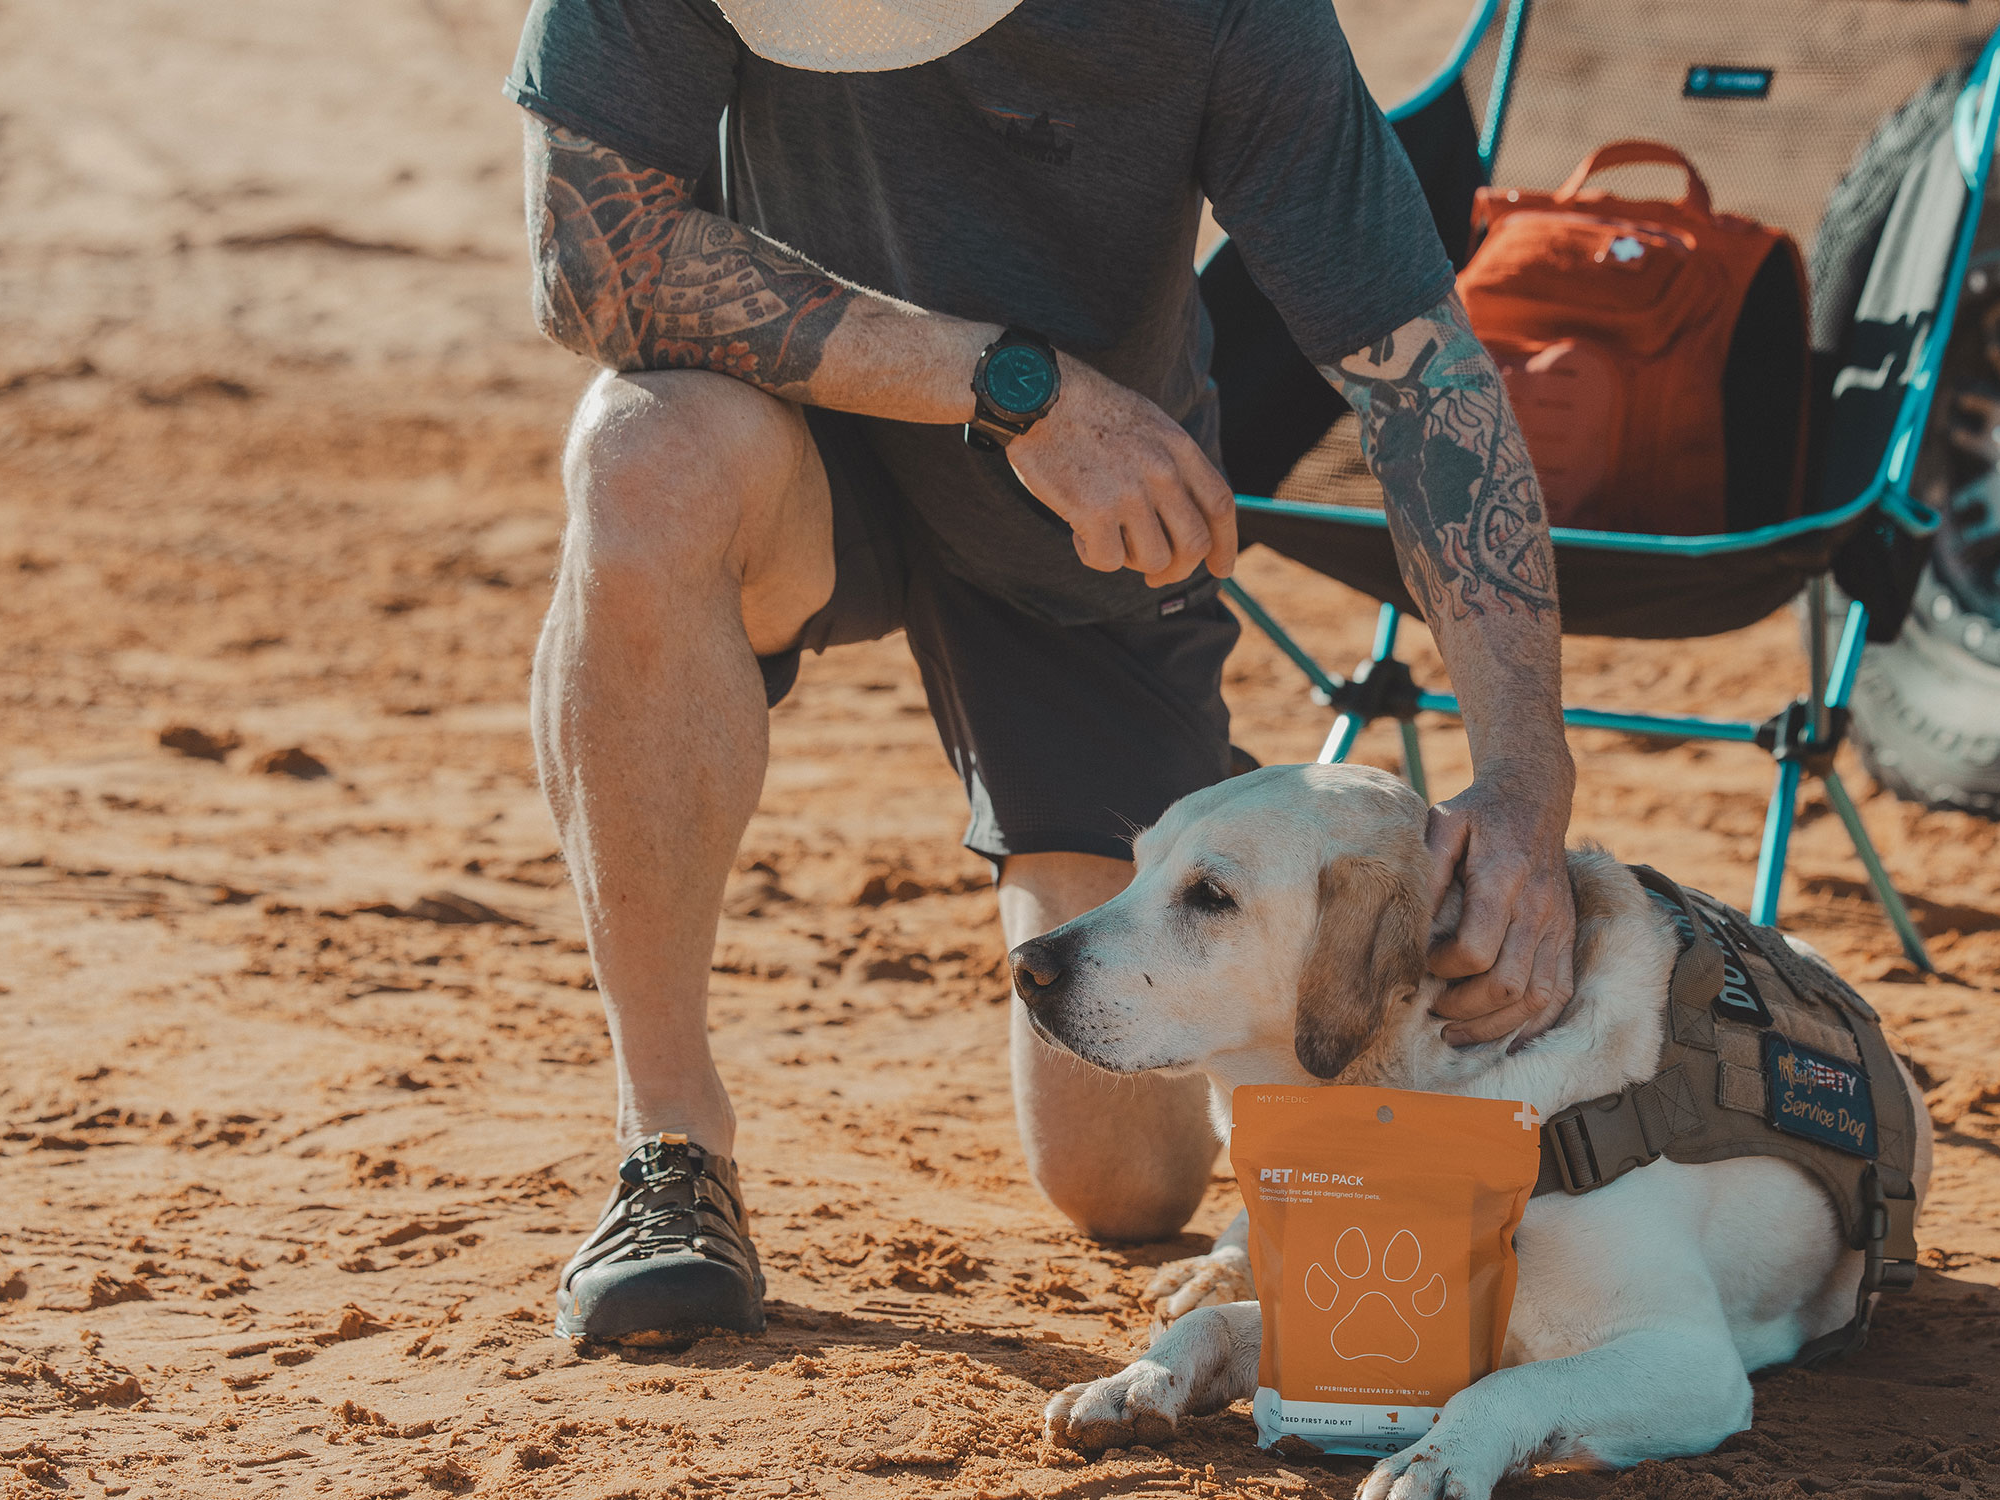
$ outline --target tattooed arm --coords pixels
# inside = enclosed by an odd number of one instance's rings
[[[868,336],[871,324],[905,331],[895,402],[913,420],[964,421],[972,408],[964,373],[996,330],[951,319],[926,318],[919,310],[838,280],[784,246],[693,204],[691,181],[639,165],[576,132],[530,116],[526,136],[529,226],[535,259],[534,304],[541,331],[561,345],[617,370],[710,369],[795,400],[840,405],[869,375],[885,338]],[[829,345],[838,339],[842,356],[827,369]],[[952,363],[956,389],[947,388],[944,364]]]
[[[841,280],[764,235],[693,205],[691,182],[636,163],[576,132],[532,116],[527,123],[528,211],[537,320],[545,334],[565,347],[619,371],[682,369],[717,371],[787,400],[917,423],[962,424],[972,416],[971,372],[1001,328],[925,311]],[[1008,459],[1027,488],[1071,525],[1079,557],[1101,572],[1133,566],[1157,586],[1184,578],[1204,559],[1219,577],[1231,571],[1235,550],[1233,494],[1190,437],[1154,404],[1062,353],[1062,393],[1052,412],[1006,450]]]
[[[1436,1007],[1453,1042],[1485,1041],[1551,1021],[1571,994],[1574,915],[1564,849],[1574,776],[1561,722],[1559,618],[1548,526],[1536,477],[1500,375],[1455,295],[1370,347],[1322,369],[1358,413],[1363,449],[1384,490],[1387,517],[1407,585],[1432,628],[1464,710],[1477,778],[1470,789],[1434,809],[1430,832],[1436,900],[1462,877],[1466,900],[1456,934],[1433,950],[1433,971],[1458,981]]]

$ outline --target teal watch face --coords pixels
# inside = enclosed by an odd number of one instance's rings
[[[1011,414],[1028,415],[1039,411],[1049,399],[1055,388],[1056,372],[1052,363],[1041,351],[1030,345],[1008,345],[993,353],[987,362],[984,377],[986,396],[998,407]]]

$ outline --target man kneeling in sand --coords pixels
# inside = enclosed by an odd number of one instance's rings
[[[1495,366],[1470,332],[1423,197],[1399,145],[1359,79],[1328,0],[536,0],[508,89],[526,111],[537,314],[548,336],[607,367],[577,410],[564,466],[570,513],[555,595],[535,663],[533,714],[541,774],[582,904],[619,1070],[620,1191],[560,1280],[558,1330],[574,1337],[762,1325],[762,1285],[731,1158],[735,1118],[708,1051],[705,989],[725,878],[761,787],[769,710],[794,684],[801,652],[906,631],[941,735],[972,803],[966,845],[994,862],[1009,947],[1103,902],[1129,881],[1129,832],[1231,769],[1221,672],[1238,627],[1216,592],[1236,555],[1232,491],[1218,471],[1218,411],[1191,259],[1204,195],[1303,349],[1357,410],[1408,582],[1434,629],[1467,715],[1478,780],[1433,814],[1434,896],[1462,877],[1466,915],[1432,966],[1464,981],[1439,1008],[1451,1040],[1486,1042],[1551,1016],[1568,997],[1573,918],[1563,850],[1573,776],[1560,722],[1558,628],[1548,536],[1536,482]],[[1110,1239],[1170,1237],[1200,1201],[1216,1148],[1200,1079],[1112,1080],[1035,1039],[1017,1004],[1011,1045],[1019,1125],[1034,1180],[1079,1227]],[[725,153],[735,220],[713,193]]]

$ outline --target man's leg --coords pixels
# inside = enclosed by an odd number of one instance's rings
[[[1103,1072],[1044,1042],[1029,1026],[1025,1008],[1016,996],[1012,1001],[1011,1056],[1017,1119],[1032,1177],[1053,1202],[1085,1232],[1107,1240],[1150,1241],[1173,1237],[1197,1207],[1209,1182],[1218,1144],[1209,1115],[1207,1081],[1201,1077],[1118,1076]],[[1132,877],[1131,863],[1084,853],[1036,853],[1008,857],[999,885],[1000,916],[1009,949],[1091,909],[1121,892]]]
[[[733,1150],[734,1115],[710,1057],[705,1019],[708,978],[725,879],[760,792],[768,751],[768,713],[756,656],[785,649],[833,590],[834,566],[827,480],[799,410],[727,377],[693,371],[601,377],[582,400],[563,465],[570,512],[554,596],[536,656],[531,711],[541,776],[582,906],[594,968],[614,1045],[619,1090],[617,1132],[622,1147],[662,1130],[683,1133],[724,1156]]]
[[[626,1153],[662,1131],[682,1135],[716,1158],[733,1153],[734,1117],[706,1040],[706,992],[724,882],[760,792],[769,743],[765,692],[756,657],[786,649],[833,591],[834,565],[828,480],[799,410],[730,378],[696,371],[601,377],[578,407],[563,465],[569,515],[554,595],[535,661],[531,713],[540,772],[584,915],[591,956],[613,1041],[618,1082],[617,1138]],[[564,1332],[601,1332],[577,1303],[576,1276],[603,1265],[600,1275],[636,1273],[633,1225],[614,1235],[603,1225],[564,1277]],[[678,1160],[648,1169],[627,1199],[665,1226],[677,1197],[692,1191]],[[647,1325],[649,1285],[630,1288],[619,1321]],[[734,1196],[733,1172],[724,1162],[713,1170]],[[674,1234],[698,1222],[690,1201]],[[644,1266],[655,1282],[672,1267]]]

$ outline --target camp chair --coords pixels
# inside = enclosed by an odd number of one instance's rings
[[[1414,95],[1387,111],[1416,168],[1449,253],[1464,264],[1476,185],[1552,189],[1597,145],[1641,137],[1677,145],[1703,172],[1718,207],[1780,225],[1811,250],[1815,380],[1804,515],[1716,535],[1681,536],[1556,529],[1553,542],[1566,632],[1637,639],[1691,639],[1745,627],[1804,592],[1810,664],[1806,691],[1763,722],[1566,706],[1566,723],[1634,734],[1758,745],[1777,760],[1750,911],[1757,923],[1774,924],[1801,778],[1819,777],[1911,962],[1930,969],[1924,946],[1833,764],[1864,642],[1895,639],[1939,517],[1913,489],[1958,295],[1980,222],[2000,96],[2000,0],[1479,0],[1444,64]],[[1239,582],[1225,582],[1226,596],[1304,672],[1316,699],[1337,712],[1319,761],[1340,762],[1372,719],[1399,721],[1407,780],[1426,793],[1416,714],[1458,715],[1456,697],[1421,688],[1395,652],[1401,618],[1414,608],[1398,573],[1377,488],[1366,475],[1340,399],[1298,351],[1227,242],[1202,267],[1202,291],[1216,327],[1215,375],[1222,396],[1224,461],[1237,491],[1241,534],[1383,601],[1371,656],[1349,679],[1323,668]]]

